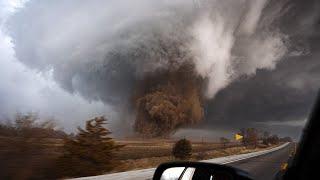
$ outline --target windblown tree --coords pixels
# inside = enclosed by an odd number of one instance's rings
[[[56,155],[56,147],[47,144],[51,144],[56,139],[68,136],[62,131],[56,129],[55,124],[52,120],[48,120],[40,119],[36,113],[18,113],[14,119],[5,124],[0,124],[0,134],[1,138],[0,145],[1,149],[0,154],[0,179],[48,179],[47,175],[51,165],[55,161]]]
[[[253,128],[245,128],[247,129],[241,128],[239,134],[241,134],[243,136],[242,141],[243,145],[248,146],[252,146],[256,147],[258,143],[258,133],[257,129]]]
[[[287,136],[287,137],[280,138],[279,140],[282,142],[293,142],[292,138]]]
[[[117,145],[109,135],[112,133],[107,129],[104,126],[107,120],[103,117],[97,117],[87,121],[85,129],[79,128],[78,127],[79,133],[73,138],[70,137],[65,139],[64,151],[62,157],[58,159],[57,166],[58,173],[66,177],[87,176],[100,174],[112,170],[116,166],[117,162],[115,162],[115,151],[121,148],[123,145]]]
[[[268,140],[269,143],[274,145],[279,144],[280,140],[280,139],[277,135],[273,135],[269,137]]]
[[[269,143],[270,133],[267,131],[266,130],[263,134],[262,139],[262,143],[265,145],[269,145]]]

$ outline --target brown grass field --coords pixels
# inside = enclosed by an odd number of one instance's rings
[[[149,140],[129,141],[125,141],[121,140],[123,141],[116,141],[120,144],[122,144],[126,146],[118,152],[118,157],[120,160],[133,159],[138,159],[156,157],[170,156],[172,148],[175,142],[174,140]],[[193,153],[197,153],[198,152],[214,150],[223,148],[223,145],[219,143],[213,142],[192,142],[192,145]],[[231,147],[238,146],[241,144],[237,143],[230,143],[225,147]]]
[[[140,169],[155,167],[164,162],[173,161],[177,160],[171,155],[172,148],[176,140],[160,139],[140,139],[138,140],[116,140],[117,144],[126,145],[116,153],[117,165],[113,171],[108,173],[119,172]],[[37,165],[31,169],[37,169],[45,164],[49,163],[57,157],[61,155],[61,149],[63,141],[62,139],[50,139],[48,138],[34,141],[41,146],[41,151],[32,150],[30,156],[22,159],[28,159],[25,163],[21,161],[23,160],[16,155],[21,156],[19,152],[15,153],[17,147],[24,151],[25,147],[23,142],[17,138],[0,137],[0,160],[5,164],[11,164],[14,168],[26,169],[28,163]],[[224,146],[223,144],[215,142],[206,142],[192,141],[192,148],[193,150],[191,160],[201,160],[237,154],[252,152],[271,147],[247,148],[236,142],[231,142]],[[32,162],[34,161],[40,161],[38,162]]]
[[[126,146],[117,153],[117,158],[121,161],[120,165],[110,173],[119,172],[131,170],[141,169],[155,167],[162,163],[176,160],[171,154],[172,147],[175,142],[174,140],[161,140],[134,140],[126,141],[122,140],[117,142]],[[203,142],[193,141],[192,144],[193,151],[191,160],[195,161],[237,154],[240,154],[257,151],[267,148],[272,148],[268,147],[246,148],[237,142],[231,142],[224,146],[223,144],[216,142]]]

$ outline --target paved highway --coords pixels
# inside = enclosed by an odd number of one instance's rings
[[[295,145],[291,144],[277,151],[272,152],[267,154],[251,158],[243,160],[228,164],[228,165],[242,169],[248,172],[257,180],[270,180],[274,179],[275,174],[279,171],[281,164],[287,161],[291,152],[293,151],[294,146]]]
[[[203,162],[207,162],[221,164],[225,164],[239,168],[247,171],[252,174],[254,178],[258,180],[262,180],[273,179],[274,176],[280,168],[281,163],[285,162],[288,158],[293,145],[287,143],[272,149],[255,152],[246,154],[236,155],[206,160]],[[115,179],[124,180],[141,180],[152,179],[153,174],[156,168],[151,168],[149,169],[137,170],[118,173],[96,176],[77,178],[77,180],[117,180]]]

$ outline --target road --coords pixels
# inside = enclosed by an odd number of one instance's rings
[[[238,155],[235,155],[224,157],[207,160],[202,161],[207,162],[220,164],[224,164],[236,167],[247,171],[252,174],[254,178],[258,180],[273,179],[274,176],[279,169],[282,162],[286,162],[289,156],[290,151],[294,145],[287,143],[278,147],[271,149],[250,153]],[[77,180],[117,180],[141,180],[152,179],[153,174],[156,168],[149,168],[151,169],[146,169],[130,171],[118,173],[96,176],[77,178]]]
[[[279,171],[281,164],[287,161],[291,152],[292,152],[294,146],[295,145],[291,144],[277,151],[271,152],[271,153],[255,157],[243,160],[228,164],[228,165],[242,169],[248,172],[257,180],[270,180],[274,178],[275,174]]]

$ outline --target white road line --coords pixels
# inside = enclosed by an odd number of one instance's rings
[[[279,146],[271,149],[259,151],[257,152],[248,153],[246,154],[234,155],[223,157],[213,159],[205,160],[204,160],[200,162],[205,162],[221,164],[226,164],[238,161],[255,157],[266,154],[279,150],[289,145],[291,143],[286,143],[284,144]]]
[[[156,168],[151,168],[147,169],[137,170],[110,174],[104,175],[86,177],[76,178],[72,180],[139,180],[143,179],[145,180],[152,179],[154,172]],[[242,160],[251,158],[270,153],[281,149],[289,145],[291,143],[286,143],[282,145],[271,149],[254,152],[245,154],[235,155],[217,158],[206,160],[200,161],[202,162],[206,162],[220,164],[227,164]]]

